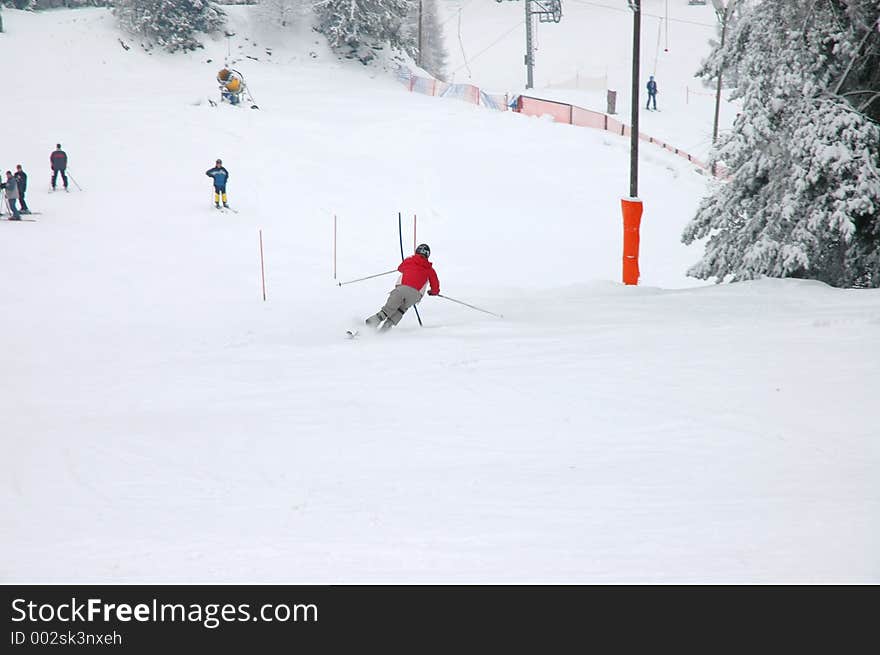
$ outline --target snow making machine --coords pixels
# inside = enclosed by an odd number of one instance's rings
[[[256,109],[258,108],[253,99],[244,80],[243,76],[239,71],[225,67],[218,72],[217,76],[221,97],[221,102],[227,102],[232,105],[238,106],[244,98],[251,103],[251,108]]]

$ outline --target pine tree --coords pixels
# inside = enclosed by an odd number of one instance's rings
[[[751,279],[763,276],[818,279],[832,285],[880,287],[880,133],[876,119],[880,113],[878,3],[874,0],[799,0],[783,3],[772,0],[760,0],[745,9],[722,50],[713,54],[738,82],[732,97],[742,100],[742,109],[731,132],[720,139],[711,161],[722,161],[731,173],[729,181],[716,184],[682,234],[685,243],[706,239],[704,256],[688,274],[718,281]]]
[[[365,63],[373,58],[375,50],[381,50],[386,44],[393,48],[412,53],[414,45],[413,36],[403,29],[403,24],[410,6],[409,0],[317,0],[314,5],[318,22],[317,29],[326,36],[331,47],[349,56],[357,57]]]
[[[221,29],[225,20],[225,14],[218,6],[207,0],[117,0],[113,11],[123,28],[131,33],[145,37],[148,42],[145,46],[150,47],[155,44],[171,52],[193,50],[203,47],[196,37],[196,33],[212,33]]]
[[[437,0],[410,0],[410,8],[406,23],[406,29],[410,34],[415,47],[412,53],[417,63],[426,71],[436,78],[442,80],[446,79],[446,65],[448,54],[445,48],[443,30],[437,6]]]

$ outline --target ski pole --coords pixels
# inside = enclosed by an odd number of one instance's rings
[[[263,301],[266,302],[266,293],[265,272],[264,261],[263,246],[262,229],[259,229],[259,243],[260,249],[261,271],[262,289]]]
[[[338,286],[342,287],[341,286],[370,279],[386,275],[397,272],[397,268],[389,271],[356,279],[344,282],[337,282]]]
[[[70,179],[77,187],[81,192],[83,190],[73,177],[70,172],[68,168],[66,171],[67,175]]]
[[[492,315],[501,318],[504,316],[475,306],[461,301],[441,294],[437,294],[437,297],[443,298],[451,301],[468,307],[472,309]]]

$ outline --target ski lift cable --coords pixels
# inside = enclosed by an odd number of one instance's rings
[[[658,21],[658,25],[657,42],[655,52],[655,59],[654,63],[653,72],[656,76],[657,72],[660,46],[662,33],[663,20],[662,18]]]
[[[666,0],[665,5],[665,50],[668,51],[669,47],[669,9],[668,5],[670,0]]]
[[[464,64],[467,68],[469,78],[471,78],[472,74],[464,47],[463,42],[461,35],[461,9],[459,9],[458,16],[458,38],[464,62]]]
[[[510,34],[525,23],[525,19],[523,19],[502,34],[498,38],[476,54],[470,58],[471,63],[473,61],[499,43]],[[452,71],[453,74],[465,67],[465,65],[462,65]]]
[[[444,20],[445,21],[440,22],[439,27],[442,27],[458,16],[461,12],[475,0],[468,0],[462,6],[458,8],[458,11],[451,16]]]
[[[587,0],[567,0],[568,2],[577,4],[597,7],[617,11],[625,12],[629,13],[631,10],[625,7],[616,7],[589,1]],[[669,18],[668,21],[696,25],[714,29],[717,27],[717,24],[712,24],[683,19]],[[661,18],[663,17],[657,14],[653,14],[642,11],[641,14],[644,17],[652,17]]]

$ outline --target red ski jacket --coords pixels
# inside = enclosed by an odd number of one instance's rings
[[[422,292],[430,281],[430,290],[429,295],[438,295],[440,291],[439,279],[430,261],[420,255],[414,255],[405,259],[400,265],[397,270],[402,273],[399,283],[416,289]]]

